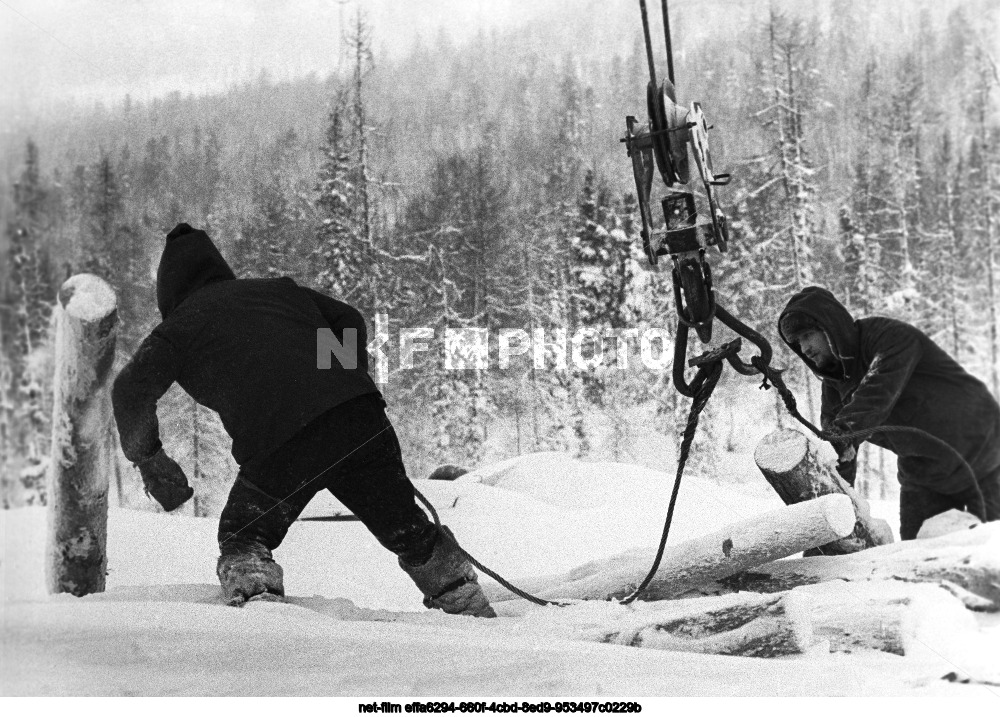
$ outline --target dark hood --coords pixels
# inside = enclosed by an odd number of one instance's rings
[[[823,372],[801,353],[798,343],[790,342],[781,330],[781,318],[790,312],[797,312],[807,316],[817,324],[825,333],[832,350],[841,363],[843,370],[843,378],[851,379],[854,363],[859,353],[859,338],[858,329],[852,315],[834,296],[830,291],[821,287],[810,286],[792,296],[779,318],[778,329],[783,341],[821,378],[841,378],[827,372]]]
[[[168,234],[157,273],[157,300],[159,310],[163,320],[190,295],[207,284],[236,278],[232,270],[207,234],[183,223],[178,225]]]

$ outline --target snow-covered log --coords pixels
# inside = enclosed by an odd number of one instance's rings
[[[922,650],[945,654],[950,651],[949,645],[962,642],[962,636],[979,631],[974,617],[953,594],[935,585],[910,583],[893,580],[879,580],[864,583],[830,582],[793,589],[790,594],[808,598],[814,634],[817,640],[829,640],[830,651],[852,653],[861,650],[874,650],[901,655],[911,655]]]
[[[952,594],[936,586],[887,580],[858,584],[835,582],[806,586],[775,594],[742,593],[719,596],[652,602],[638,602],[627,605],[604,601],[586,601],[559,608],[540,609],[525,602],[499,604],[502,615],[521,617],[517,629],[529,633],[659,650],[760,657],[772,657],[809,652],[842,652],[877,651],[909,656],[922,650],[945,655],[979,629],[975,619]]]
[[[809,602],[796,595],[785,594],[778,596],[749,596],[734,604],[712,609],[692,609],[682,614],[658,619],[654,623],[636,629],[613,632],[605,636],[604,642],[654,649],[752,657],[774,657],[805,652],[814,641]]]
[[[929,518],[923,522],[915,538],[922,540],[937,537],[962,530],[966,530],[982,522],[979,517],[965,511],[951,509],[945,512]]]
[[[52,448],[49,479],[50,484],[47,572],[48,587],[51,592],[68,592],[78,596],[103,591],[105,585],[107,518],[109,481],[114,467],[113,439],[113,419],[108,382],[114,358],[118,318],[115,292],[107,283],[94,275],[82,274],[69,278],[59,290],[55,326],[55,362]]]
[[[975,525],[970,529],[924,540],[906,541],[877,547],[849,555],[813,557],[769,563],[700,588],[701,594],[716,594],[723,591],[779,592],[799,586],[837,580],[852,582],[887,580],[934,583],[940,585],[962,599],[970,609],[989,611],[1000,610],[1000,522]]]
[[[714,533],[666,548],[657,573],[642,595],[643,600],[660,600],[673,597],[687,590],[832,541],[850,533],[855,523],[854,509],[849,498],[843,495],[830,495],[783,508],[734,524]],[[521,582],[518,586],[546,599],[568,598],[601,600],[624,597],[633,591],[649,569],[655,548],[630,551],[607,559],[590,562],[576,568],[565,575],[544,577]],[[514,596],[502,587],[488,583],[484,586],[491,601],[511,600]]]
[[[815,447],[803,433],[790,429],[780,429],[765,436],[757,446],[754,456],[757,466],[782,500],[788,505],[830,494],[844,494],[850,497],[856,513],[856,523],[852,534],[823,546],[818,546],[813,552],[824,555],[841,555],[893,542],[891,530],[884,520],[872,518],[867,501],[856,493],[839,475],[834,467],[820,460]]]

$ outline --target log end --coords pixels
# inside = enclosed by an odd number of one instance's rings
[[[807,437],[800,432],[792,429],[779,429],[765,436],[759,443],[754,453],[754,459],[759,468],[779,473],[783,473],[791,470],[798,466],[807,455],[809,444]]]
[[[856,518],[853,502],[846,494],[827,494],[814,500],[821,509],[823,516],[831,530],[839,539],[851,534],[855,528]]]
[[[61,285],[58,295],[58,299],[61,306],[66,313],[74,318],[87,323],[98,322],[115,313],[117,308],[117,301],[115,292],[109,284],[98,276],[91,274],[78,274],[71,277]]]

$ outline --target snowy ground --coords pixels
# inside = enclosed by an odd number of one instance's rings
[[[214,571],[216,521],[113,509],[110,516],[108,591],[84,598],[46,595],[43,572],[45,510],[27,508],[1,512],[3,599],[2,695],[323,695],[372,699],[405,696],[472,698],[640,698],[656,696],[936,696],[967,699],[1000,697],[1000,687],[955,684],[940,679],[949,672],[994,675],[1000,662],[1000,615],[972,614],[979,627],[953,639],[947,651],[932,648],[907,658],[883,653],[831,654],[821,650],[802,656],[769,660],[669,652],[587,642],[567,636],[566,622],[621,619],[621,606],[601,602],[567,608],[528,608],[523,602],[503,603],[497,620],[452,617],[422,609],[418,592],[386,553],[358,522],[298,522],[275,557],[284,565],[291,604],[254,604],[240,610],[220,605]],[[673,476],[630,465],[575,462],[555,454],[537,454],[490,467],[454,482],[416,481],[470,553],[512,580],[559,572],[636,546],[656,546]],[[684,479],[671,544],[781,505],[762,480],[723,484],[693,475]],[[874,504],[874,513],[895,522],[895,506]],[[311,506],[312,514],[333,510],[334,506]]]

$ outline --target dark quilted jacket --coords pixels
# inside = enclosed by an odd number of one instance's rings
[[[163,320],[148,336],[114,382],[113,405],[124,454],[135,463],[161,448],[155,403],[175,381],[199,403],[217,412],[232,441],[232,453],[239,465],[252,468],[320,414],[356,396],[379,392],[367,371],[366,330],[362,316],[351,306],[296,284],[292,279],[236,279],[208,235],[182,224],[169,235],[160,263],[157,282],[158,303]],[[329,369],[318,368],[317,329],[329,328],[342,343],[345,328],[357,329],[357,368],[345,368],[334,358]]]
[[[963,456],[979,479],[1000,466],[1000,406],[983,383],[968,373],[920,330],[904,322],[879,316],[856,320],[830,292],[819,287],[808,287],[791,298],[781,316],[792,310],[807,315],[824,330],[842,370],[825,375],[782,335],[783,339],[822,380],[822,427],[843,432],[886,426],[912,426],[943,440]],[[877,432],[868,440],[897,454],[900,483],[923,486],[944,494],[957,493],[971,486],[970,478],[954,455],[917,434]]]

